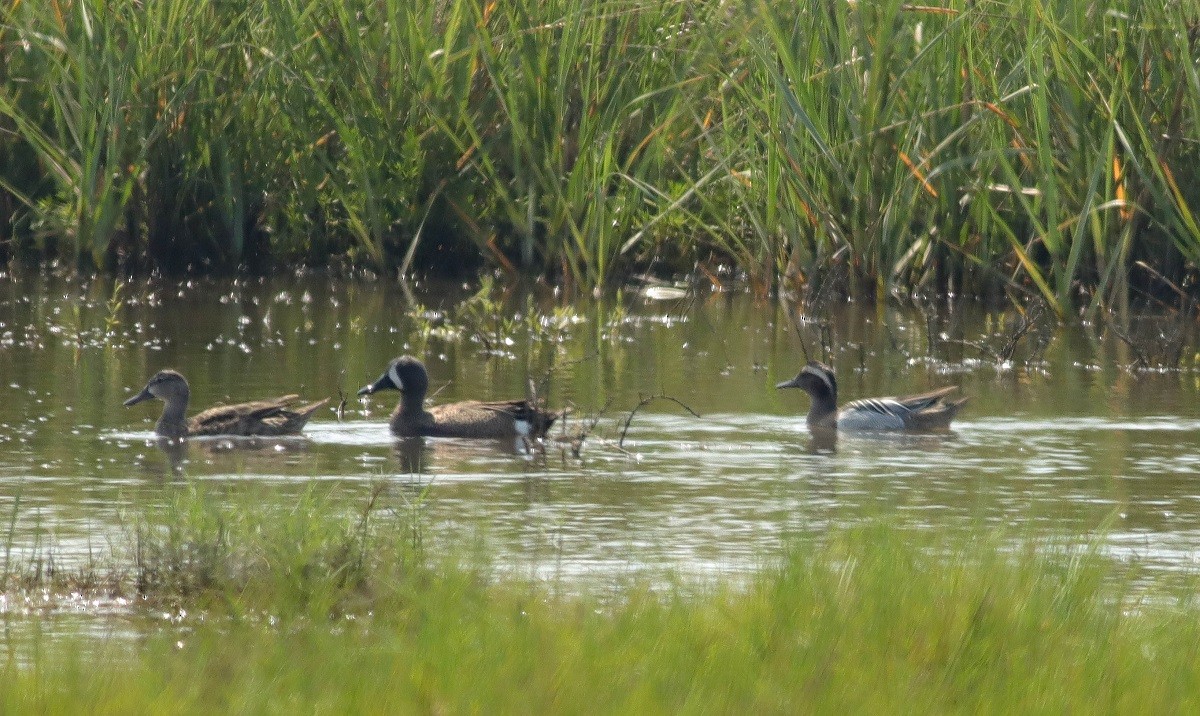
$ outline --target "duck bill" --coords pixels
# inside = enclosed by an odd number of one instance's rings
[[[129,407],[154,397],[147,388],[143,388],[143,390],[139,393],[123,402],[124,407]]]
[[[799,388],[798,381],[798,377],[792,379],[778,383],[775,387],[776,389],[795,388]]]
[[[393,382],[388,374],[384,373],[375,383],[364,386],[357,393],[358,396],[370,395],[381,390],[390,389],[397,389],[397,387]]]

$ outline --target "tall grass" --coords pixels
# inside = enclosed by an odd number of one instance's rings
[[[488,558],[450,545],[435,553],[414,531],[409,507],[384,491],[349,509],[335,492],[311,491],[291,509],[265,515],[252,498],[188,488],[170,508],[134,515],[140,549],[135,562],[143,593],[188,615],[179,627],[156,623],[145,638],[38,637],[27,616],[10,618],[0,700],[4,712],[70,711],[82,703],[97,711],[289,710],[722,711],[1186,711],[1200,692],[1193,578],[1136,582],[1137,572],[1088,550],[1057,547],[1048,542],[1013,545],[1001,535],[979,536],[867,526],[796,543],[780,561],[739,583],[665,580],[659,586],[633,581],[595,592],[585,584],[559,591],[488,568]]]
[[[1061,312],[1080,288],[1109,297],[1126,288],[1132,260],[1144,258],[1178,276],[1194,268],[1200,241],[1183,187],[1194,186],[1195,144],[1187,139],[1186,116],[1195,109],[1195,36],[1179,3],[1106,3],[1087,5],[1017,0],[916,7],[890,0],[878,3],[787,6],[756,2],[766,32],[753,46],[759,62],[741,89],[760,119],[746,123],[763,140],[744,162],[774,168],[749,204],[763,208],[760,221],[764,235],[789,235],[793,268],[811,270],[838,255],[864,290],[929,285],[974,290],[1003,278],[1011,287],[1028,286]],[[784,223],[782,206],[798,207],[807,221]]]
[[[8,0],[0,30],[0,201],[8,253],[45,252],[99,265],[228,266],[278,259],[439,268],[486,261],[599,287],[656,261],[675,268],[731,260],[765,290],[781,277],[802,282],[830,269],[848,277],[848,291],[870,294],[923,288],[1037,293],[1061,312],[1078,300],[1112,303],[1139,286],[1190,288],[1200,256],[1200,224],[1195,217],[1200,81],[1196,63],[1200,11],[1186,3],[1110,0],[1082,5],[1062,0],[989,0],[916,6],[896,0],[869,3],[681,2],[610,0],[589,3],[362,0],[265,0],[249,3],[55,0],[39,3]],[[1150,263],[1161,278],[1133,269],[1137,260]]]

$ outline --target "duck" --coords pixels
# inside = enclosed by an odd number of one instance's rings
[[[836,379],[833,369],[827,365],[814,361],[806,364],[793,379],[776,384],[776,389],[799,388],[810,394],[811,406],[807,418],[809,428],[815,430],[870,431],[944,431],[949,429],[951,421],[968,398],[952,399],[948,397],[957,390],[957,386],[949,386],[910,396],[859,399],[846,404],[839,410],[837,403],[838,392]]]
[[[220,405],[208,409],[188,419],[186,415],[190,394],[189,385],[182,374],[173,370],[161,370],[150,379],[140,393],[123,402],[127,408],[154,397],[164,402],[164,409],[155,426],[155,433],[161,437],[178,438],[201,436],[276,436],[298,435],[316,410],[328,402],[328,398],[291,408],[299,399],[299,395],[286,395],[277,398],[231,405]]]
[[[383,374],[373,383],[365,386],[358,391],[359,396],[371,395],[382,390],[394,389],[401,392],[401,397],[390,418],[390,430],[399,437],[414,437],[418,436],[493,439],[535,438],[544,436],[559,415],[543,410],[526,400],[514,400],[490,402],[466,401],[433,406],[426,410],[424,403],[429,384],[428,373],[421,361],[409,354],[392,360]]]

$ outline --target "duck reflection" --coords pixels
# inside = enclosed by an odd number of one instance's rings
[[[538,452],[538,444],[519,438],[515,439],[475,439],[429,438],[414,436],[397,439],[393,444],[393,451],[401,471],[417,474],[427,469],[432,462],[443,464],[461,461],[476,463],[480,460],[504,454],[511,455],[532,456]]]
[[[251,464],[277,463],[281,456],[292,458],[297,454],[308,453],[312,443],[304,437],[231,437],[209,438],[178,438],[156,437],[147,441],[147,445],[153,445],[165,457],[166,465],[147,464],[145,469],[159,475],[169,472],[175,476],[182,476],[190,460],[197,456],[207,462],[235,459]]]
[[[809,453],[816,454],[826,453],[833,454],[837,452],[838,431],[836,429],[822,428],[815,428],[810,431]]]
[[[188,441],[210,456],[214,456],[227,453],[244,453],[250,456],[259,456],[304,453],[308,452],[312,444],[310,440],[301,436],[281,437],[257,437],[224,436],[211,438],[193,438]]]
[[[407,437],[399,439],[394,443],[393,450],[401,471],[416,474],[422,473],[426,460],[426,447],[424,437]]]
[[[885,443],[902,451],[916,450],[923,451],[935,450],[958,439],[955,431],[928,433],[884,432],[858,432],[843,437],[843,449],[848,443]],[[839,445],[839,430],[815,427],[810,429],[807,451],[812,454],[837,454]]]
[[[184,439],[157,436],[146,442],[155,446],[165,459],[165,464],[161,464],[154,461],[145,463],[144,468],[155,476],[164,478],[169,476],[174,477],[182,476],[188,459],[188,442]]]

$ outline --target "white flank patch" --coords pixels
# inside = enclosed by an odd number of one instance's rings
[[[530,436],[532,429],[532,421],[517,419],[515,422],[515,429],[519,436],[524,437]]]

